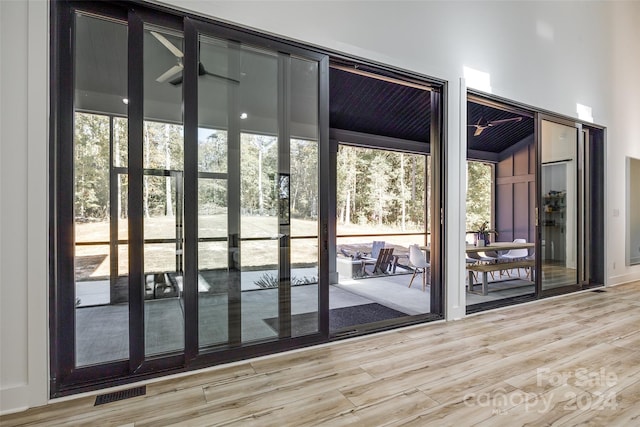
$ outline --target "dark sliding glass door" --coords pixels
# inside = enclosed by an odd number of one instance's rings
[[[293,346],[297,341],[318,342],[328,339],[328,318],[320,315],[329,297],[320,285],[326,280],[326,242],[322,244],[320,222],[326,218],[326,190],[319,185],[321,165],[328,160],[327,121],[327,57],[197,21],[102,5],[96,11],[90,3],[60,2],[55,5],[57,73],[74,77],[61,80],[55,102],[58,125],[54,139],[55,163],[55,267],[52,334],[52,396],[60,396],[105,382],[156,375],[162,371],[212,363]],[[71,38],[64,36],[71,27]]]
[[[589,218],[586,214],[585,203],[591,190],[585,171],[589,169],[585,159],[588,148],[585,144],[584,132],[580,124],[541,115],[539,119],[540,147],[539,199],[538,210],[539,250],[539,294],[543,296],[578,289],[589,280],[585,262],[588,251],[588,243],[585,239],[585,231],[588,226]]]

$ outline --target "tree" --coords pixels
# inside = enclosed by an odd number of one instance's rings
[[[493,191],[492,190],[492,172],[491,165],[486,163],[474,161],[467,161],[467,172],[466,225],[467,231],[474,230],[478,225],[487,221],[491,221],[491,203]]]
[[[109,116],[81,113],[75,113],[74,152],[75,197],[74,202],[75,216],[84,220],[103,220],[109,216],[109,146]]]

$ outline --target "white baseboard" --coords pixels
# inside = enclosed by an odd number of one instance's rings
[[[13,387],[0,389],[0,415],[4,415],[23,411],[29,408],[30,402],[28,390],[30,389],[26,384]]]
[[[610,276],[607,281],[607,286],[612,285],[617,285],[636,281],[640,281],[640,270],[637,272],[623,274],[615,276]]]

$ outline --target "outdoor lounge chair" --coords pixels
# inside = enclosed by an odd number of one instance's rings
[[[390,266],[393,259],[393,248],[381,248],[378,253],[377,258],[371,258],[363,260],[363,272],[369,275],[386,274]],[[367,271],[367,265],[373,265],[373,268],[371,272]]]

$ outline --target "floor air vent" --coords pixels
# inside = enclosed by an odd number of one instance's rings
[[[122,390],[97,396],[95,402],[94,406],[95,406],[112,402],[126,399],[138,396],[146,395],[146,386],[141,386],[133,388],[130,389]]]

